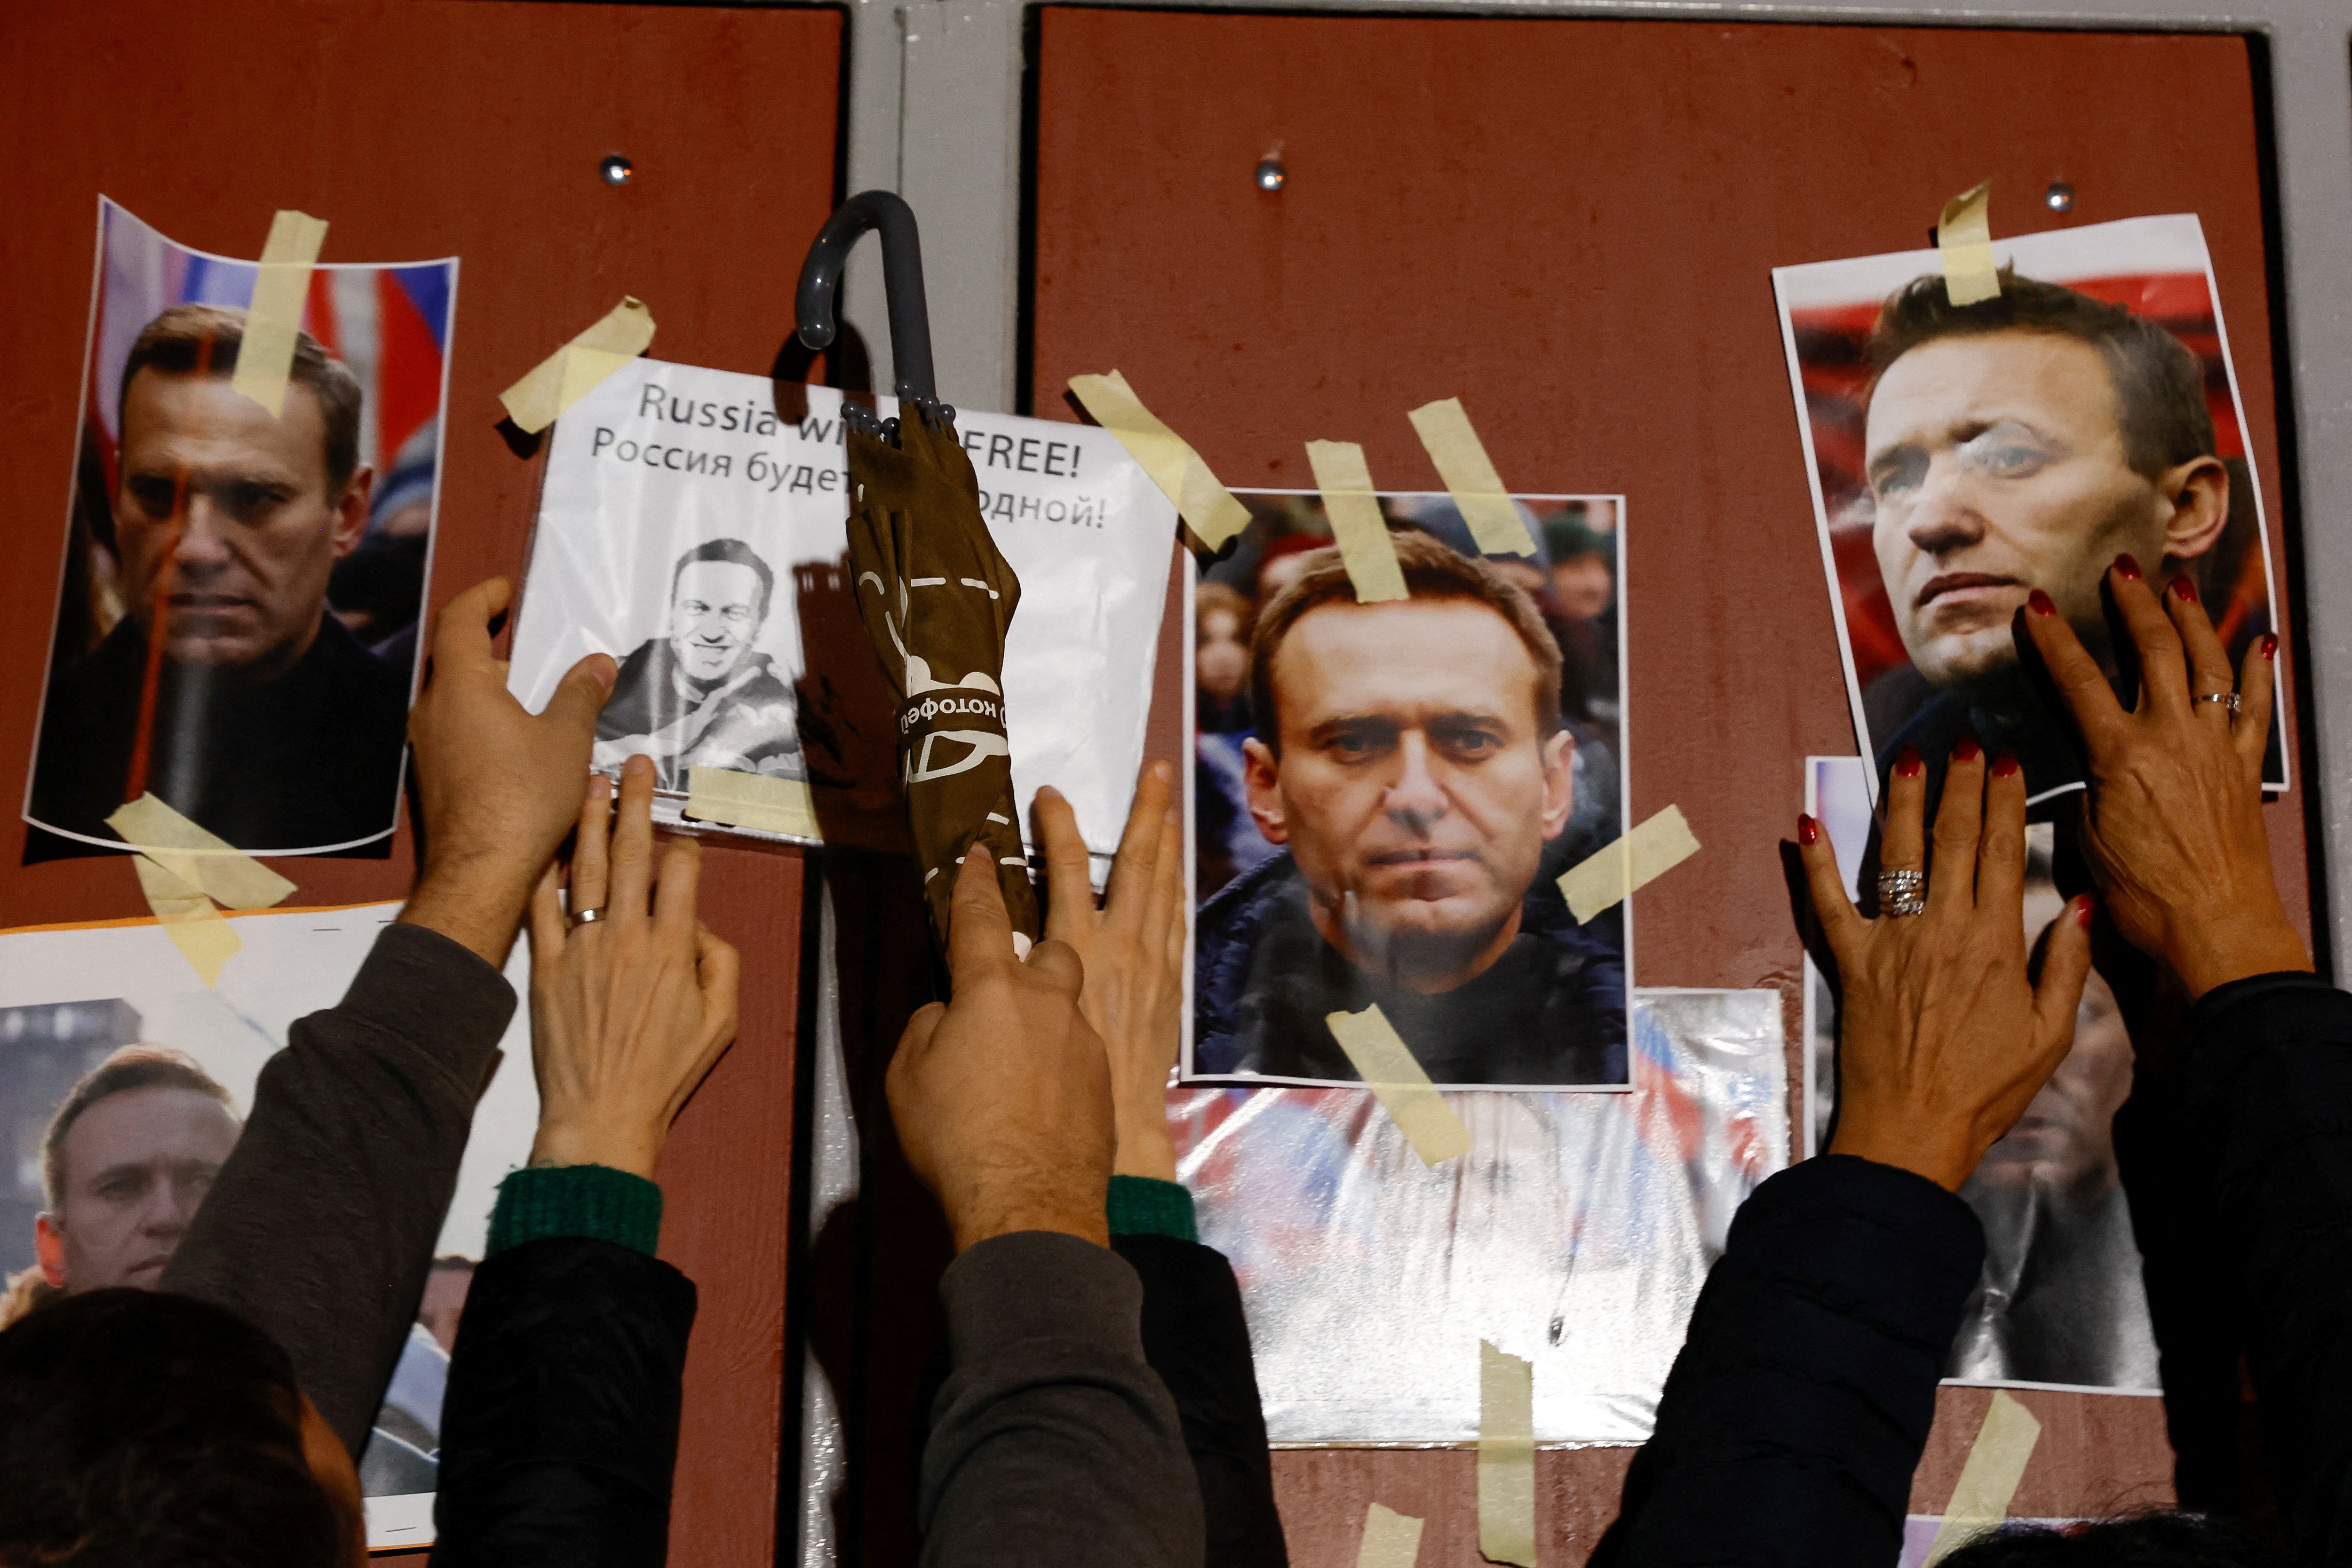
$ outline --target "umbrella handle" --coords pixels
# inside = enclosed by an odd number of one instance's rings
[[[906,202],[893,192],[871,190],[852,196],[825,222],[812,246],[800,274],[796,295],[798,340],[812,350],[823,350],[833,342],[836,332],[835,304],[845,262],[858,237],[868,229],[879,230],[892,354],[897,372],[896,394],[900,399],[935,405],[937,395],[919,242],[915,215]]]

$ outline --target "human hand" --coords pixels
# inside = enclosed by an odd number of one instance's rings
[[[1926,911],[1864,920],[1844,893],[1832,849],[1813,817],[1800,816],[1799,850],[1842,993],[1837,1125],[1830,1150],[1913,1171],[1957,1193],[1991,1144],[2012,1126],[2068,1051],[2089,961],[2089,900],[2073,900],[2051,931],[2037,984],[2030,976],[2022,916],[2025,784],[2014,758],[2004,755],[1988,771],[1977,742],[1965,739],[1951,755],[1934,832],[1934,862],[1927,866],[1921,826],[1926,779],[1916,752],[1898,760],[1888,786],[1881,857],[1885,870],[1929,870]]]
[[[940,1199],[960,1251],[992,1237],[1020,1230],[1055,1230],[1108,1246],[1107,1192],[1115,1150],[1108,1054],[1078,1006],[1085,973],[1076,953],[1064,941],[1044,940],[1024,960],[1014,955],[1012,927],[987,846],[976,845],[961,862],[952,893],[949,952],[952,1000],[919,1010],[906,1028],[886,1075],[886,1089],[902,1147],[913,1169]]]
[[[1166,1116],[1166,1090],[1180,1043],[1184,938],[1182,834],[1171,807],[1173,769],[1162,761],[1144,769],[1109,878],[1105,903],[1098,911],[1092,892],[1089,855],[1068,800],[1049,786],[1038,792],[1035,812],[1050,883],[1045,938],[1066,942],[1079,955],[1085,973],[1079,1009],[1108,1050],[1116,1137],[1115,1173],[1174,1181],[1175,1152]]]
[[[2109,568],[2107,586],[2138,650],[2140,692],[2135,710],[2124,711],[2105,675],[2045,596],[2035,595],[2019,617],[2083,735],[2091,767],[2084,803],[2081,840],[2108,915],[2121,934],[2178,976],[2190,1001],[2227,981],[2261,973],[2313,969],[2309,953],[2287,917],[2274,881],[2263,815],[2262,769],[2272,713],[2276,638],[2266,635],[2249,649],[2237,679],[2190,581],[2179,577],[2159,598],[2127,554]],[[2234,689],[2240,708],[2205,700]]]
[[[508,664],[494,657],[488,626],[512,600],[509,581],[494,577],[457,596],[435,619],[429,680],[409,716],[409,732],[416,765],[424,860],[418,884],[399,919],[436,930],[502,967],[533,886],[578,816],[580,783],[587,772],[595,721],[617,676],[617,665],[605,654],[590,655],[569,670],[541,714],[532,716],[507,691]]]
[[[558,895],[565,869],[551,864],[533,894],[530,922],[532,1047],[541,1114],[530,1157],[532,1165],[600,1164],[649,1178],[677,1111],[734,1038],[738,1021],[739,954],[695,917],[700,845],[688,836],[668,841],[656,883],[652,876],[654,766],[639,756],[625,764],[617,815],[608,809],[611,784],[602,774],[590,776],[577,816],[577,840],[568,870],[572,913],[601,909],[601,920],[568,928]]]

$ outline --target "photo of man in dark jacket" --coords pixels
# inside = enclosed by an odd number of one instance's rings
[[[1566,826],[1573,803],[1573,739],[1559,721],[1559,648],[1524,595],[1487,566],[1418,532],[1391,534],[1411,593],[1405,600],[1360,605],[1337,550],[1324,550],[1260,613],[1251,651],[1251,689],[1259,732],[1244,743],[1249,812],[1279,853],[1226,886],[1199,912],[1192,1073],[1356,1082],[1359,1077],[1324,1020],[1378,1004],[1435,1083],[1606,1087],[1626,1082],[1624,964],[1613,923],[1580,927],[1542,866],[1546,844]]]

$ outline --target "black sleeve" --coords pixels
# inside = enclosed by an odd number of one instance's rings
[[[682,1370],[698,1300],[693,1284],[667,1264],[607,1240],[550,1237],[493,1256],[477,1270],[462,1315],[443,1408],[434,1568],[656,1568],[665,1561],[680,1414]]]
[[[1133,1269],[1108,1249],[1055,1232],[1021,1232],[980,1242],[954,1260],[940,1282],[950,1331],[950,1372],[934,1404],[933,1426],[922,1458],[918,1509],[921,1563],[943,1568],[1051,1563],[1059,1568],[1196,1568],[1204,1561],[1201,1502],[1176,1409],[1143,1355],[1139,1327],[1142,1290]]]
[[[289,1352],[302,1388],[354,1456],[358,1455],[414,1320],[469,1131],[472,1111],[517,999],[503,976],[472,951],[424,927],[396,924],[384,929],[341,1005],[295,1022],[287,1043],[261,1069],[251,1116],[160,1284],[231,1308],[268,1331]]]
[[[1591,1560],[1594,1568],[1656,1568],[1660,1565],[1892,1564],[1899,1554],[1912,1476],[1933,1421],[1936,1388],[1965,1303],[1982,1267],[1983,1233],[1973,1213],[1955,1196],[1914,1173],[1849,1156],[1823,1155],[1769,1178],[1737,1213],[1724,1254],[1708,1275],[1662,1397],[1654,1436],[1629,1468],[1620,1515]]]
[[[2179,1135],[2174,1159],[2197,1163],[2211,1154],[2212,1260],[2228,1276],[2261,1415],[2286,1542],[2297,1562],[2338,1562],[2352,1556],[2352,997],[2306,973],[2281,973],[2235,982],[2207,994],[2190,1012],[2186,1054],[2164,1084]]]
[[[1208,1568],[1287,1568],[1286,1545],[1274,1495],[1266,1433],[1240,1292],[1225,1257],[1206,1246],[1159,1234],[1115,1236],[1113,1248],[1134,1268],[1142,1284],[1142,1342],[1145,1357],[1173,1399],[1202,1497]]]

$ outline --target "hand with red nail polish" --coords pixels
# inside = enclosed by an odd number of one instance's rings
[[[1916,778],[1923,773],[1923,758],[1915,745],[1906,742],[1898,750],[1894,765],[1894,773],[1898,776],[1906,778]]]
[[[1950,755],[1954,762],[1973,763],[1979,760],[1982,754],[1981,745],[1973,734],[1963,733],[1953,745]]]
[[[2143,574],[2137,561],[2128,553],[2119,553],[2116,558],[2111,568],[2117,575],[2127,581],[2137,582],[2142,580]]]
[[[2030,592],[2027,601],[2028,609],[2037,617],[2050,617],[2055,615],[2055,604],[2045,592],[2038,587]]]
[[[2313,967],[2301,937],[2288,919],[2273,875],[2263,811],[2262,773],[2273,710],[2275,639],[2267,637],[2248,648],[2237,672],[2188,578],[2159,595],[2119,557],[2108,589],[2137,648],[2141,687],[2135,710],[2123,710],[2106,674],[2063,617],[2030,615],[2023,623],[2080,733],[2091,767],[2083,810],[2082,844],[2110,919],[2126,939],[2172,971],[2192,1000],[2221,984],[2250,975]]]

